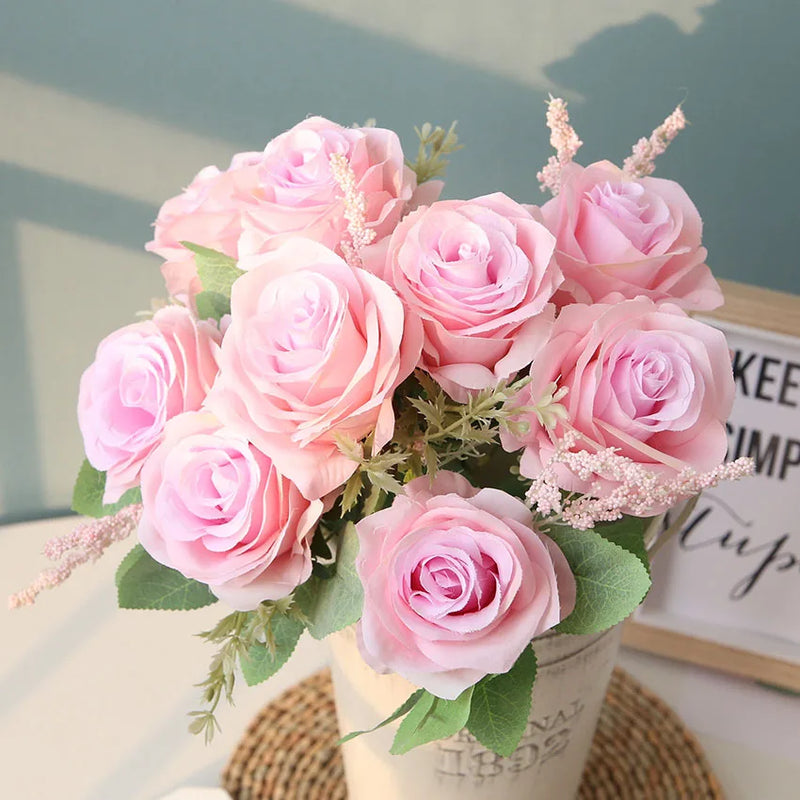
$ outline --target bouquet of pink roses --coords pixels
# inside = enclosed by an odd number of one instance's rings
[[[554,197],[540,207],[520,204],[500,192],[467,200],[438,200],[447,156],[458,148],[455,131],[422,126],[416,160],[406,161],[396,133],[372,126],[345,128],[315,116],[270,141],[264,152],[237,154],[224,172],[209,166],[160,210],[149,249],[161,256],[170,302],[104,339],[81,381],[78,414],[87,457],[75,485],[74,510],[99,519],[48,545],[46,555],[61,561],[10,602],[21,606],[134,530],[139,541],[117,569],[118,604],[127,609],[193,609],[220,601],[234,610],[203,636],[218,645],[191,730],[213,734],[216,708],[240,673],[249,685],[266,680],[287,661],[304,629],[317,639],[356,623],[362,658],[377,671],[400,673],[419,688],[398,711],[397,753],[465,727],[488,748],[507,755],[524,733],[536,674],[535,637],[549,630],[592,634],[621,622],[641,602],[650,587],[647,536],[653,518],[710,485],[748,473],[747,460],[726,464],[726,423],[735,391],[725,336],[686,313],[717,307],[723,297],[705,261],[699,214],[681,186],[652,176],[653,161],[685,123],[679,108],[619,168],[606,161],[583,167],[572,161],[580,144],[561,101],[551,98],[547,119],[556,153],[538,176]]]

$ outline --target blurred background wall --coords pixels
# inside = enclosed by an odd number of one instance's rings
[[[0,243],[2,247],[0,417],[0,520],[5,522],[66,511],[82,449],[75,417],[78,379],[100,339],[163,293],[158,259],[143,252],[157,208],[206,164],[226,166],[235,151],[262,149],[267,140],[312,112],[348,124],[372,117],[398,131],[408,150],[415,147],[413,124],[458,122],[465,149],[454,156],[444,197],[467,197],[501,189],[521,202],[539,202],[535,173],[550,153],[543,114],[548,91],[568,97],[573,123],[586,143],[579,156],[583,164],[605,156],[620,163],[635,140],[651,131],[681,100],[692,125],[659,161],[658,173],[682,182],[704,216],[710,261],[719,276],[800,294],[796,152],[800,133],[798,98],[800,4],[795,0],[483,0],[294,0],[135,0],[0,0]]]

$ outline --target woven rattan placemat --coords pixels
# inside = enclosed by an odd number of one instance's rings
[[[723,794],[698,744],[671,709],[621,669],[614,670],[579,794],[579,800],[722,800]],[[344,800],[347,796],[340,753],[334,745],[339,738],[329,672],[322,671],[299,683],[262,709],[240,741],[223,774],[223,785],[235,800]]]

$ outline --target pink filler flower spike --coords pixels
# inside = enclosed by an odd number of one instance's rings
[[[623,165],[623,172],[630,177],[639,178],[651,175],[655,169],[655,158],[666,150],[668,146],[681,130],[685,128],[687,121],[679,104],[658,128],[654,130],[649,138],[641,138],[632,149],[632,155],[627,158]]]
[[[359,253],[362,248],[370,244],[375,238],[375,231],[366,227],[366,198],[364,194],[358,191],[355,175],[351,166],[344,155],[340,153],[333,153],[330,158],[331,171],[332,175],[343,192],[345,208],[344,215],[348,223],[348,232],[350,241],[343,241],[341,246],[346,261],[352,267],[359,267],[363,266]]]
[[[43,590],[57,587],[67,579],[75,568],[85,563],[98,560],[109,546],[128,537],[137,527],[142,511],[140,503],[124,507],[114,515],[100,518],[78,526],[69,534],[49,540],[44,546],[43,553],[49,560],[62,562],[56,566],[43,570],[29,587],[9,597],[8,606],[12,609],[33,604],[38,594]]]
[[[556,150],[556,155],[549,158],[547,163],[537,175],[540,185],[541,191],[549,190],[554,196],[559,193],[561,182],[561,173],[564,165],[570,163],[583,143],[578,137],[575,131],[570,124],[566,101],[561,98],[554,98],[551,94],[548,104],[546,117],[547,125],[551,132],[550,141],[551,146]]]

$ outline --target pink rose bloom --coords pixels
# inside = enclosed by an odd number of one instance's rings
[[[415,320],[408,320],[401,302],[389,285],[363,269],[353,269],[334,253],[310,240],[295,236],[262,257],[260,263],[234,282],[231,301],[232,320],[222,345],[220,372],[206,404],[225,423],[239,427],[309,499],[318,499],[342,485],[358,466],[339,451],[336,440],[339,435],[357,441],[374,432],[374,452],[387,443],[394,432],[393,391],[416,366],[421,348],[421,332]]]
[[[563,168],[563,182],[559,194],[541,208],[544,224],[557,236],[557,259],[566,279],[557,297],[560,306],[569,302],[607,302],[610,295],[618,293],[629,299],[643,294],[656,302],[670,300],[688,310],[710,310],[723,304],[722,292],[705,262],[707,251],[701,244],[702,221],[695,207],[682,187],[674,181],[651,177],[631,178],[607,160],[584,168],[572,162]]]
[[[443,470],[431,481],[427,475],[410,482],[391,507],[362,519],[356,526],[361,548],[355,565],[365,591],[363,615],[357,632],[363,658],[380,672],[394,671],[441,698],[453,699],[487,674],[508,672],[532,638],[551,628],[571,612],[575,601],[575,582],[566,559],[553,541],[533,528],[532,514],[521,501],[497,489],[475,489],[463,476]]]
[[[155,560],[209,586],[214,594],[239,611],[254,610],[261,601],[282,599],[311,575],[310,541],[322,511],[322,501],[306,501],[294,484],[279,473],[270,459],[250,444],[239,432],[222,426],[210,412],[182,413],[167,424],[162,443],[151,453],[142,470],[143,513],[138,532],[141,543]]]
[[[421,364],[455,401],[466,402],[470,391],[490,388],[530,364],[549,333],[555,309],[549,302],[563,278],[553,258],[556,239],[521,206],[503,194],[497,193],[467,201],[442,201],[409,214],[399,225],[390,241],[385,275],[409,308],[422,319],[425,336]]]
[[[137,486],[143,462],[161,439],[167,420],[185,411],[199,409],[217,373],[220,333],[213,324],[195,321],[187,309],[177,306],[169,306],[158,311],[151,320],[134,323],[112,333],[98,345],[95,361],[86,369],[81,379],[78,406],[78,417],[87,458],[94,468],[107,473],[103,503],[116,502],[126,490]]]
[[[572,305],[563,309],[555,323],[550,340],[540,352],[531,370],[532,382],[519,394],[517,402],[522,405],[539,401],[551,381],[569,390],[561,402],[569,416],[568,424],[588,439],[585,449],[616,447],[621,454],[667,478],[672,478],[688,466],[700,472],[716,468],[725,458],[727,446],[725,423],[733,404],[734,386],[730,357],[723,333],[690,317],[675,304],[656,304],[645,297],[608,304]],[[519,439],[506,432],[502,434],[504,448],[510,451],[525,446],[519,466],[523,475],[534,478],[555,450],[549,433],[531,414],[529,432]],[[561,489],[588,493],[593,482],[583,481],[559,463],[556,468]],[[601,481],[601,497],[611,491],[615,485]],[[557,437],[563,429],[560,422],[554,432]]]
[[[241,234],[241,202],[235,195],[235,172],[247,164],[239,155],[234,161],[230,170],[222,172],[212,165],[201,170],[183,193],[165,202],[161,208],[154,226],[154,239],[146,245],[146,249],[161,256],[165,261],[161,268],[169,294],[187,304],[202,288],[198,277],[193,253],[184,247],[180,242],[187,241],[220,251],[236,259],[238,252],[238,240]]]

